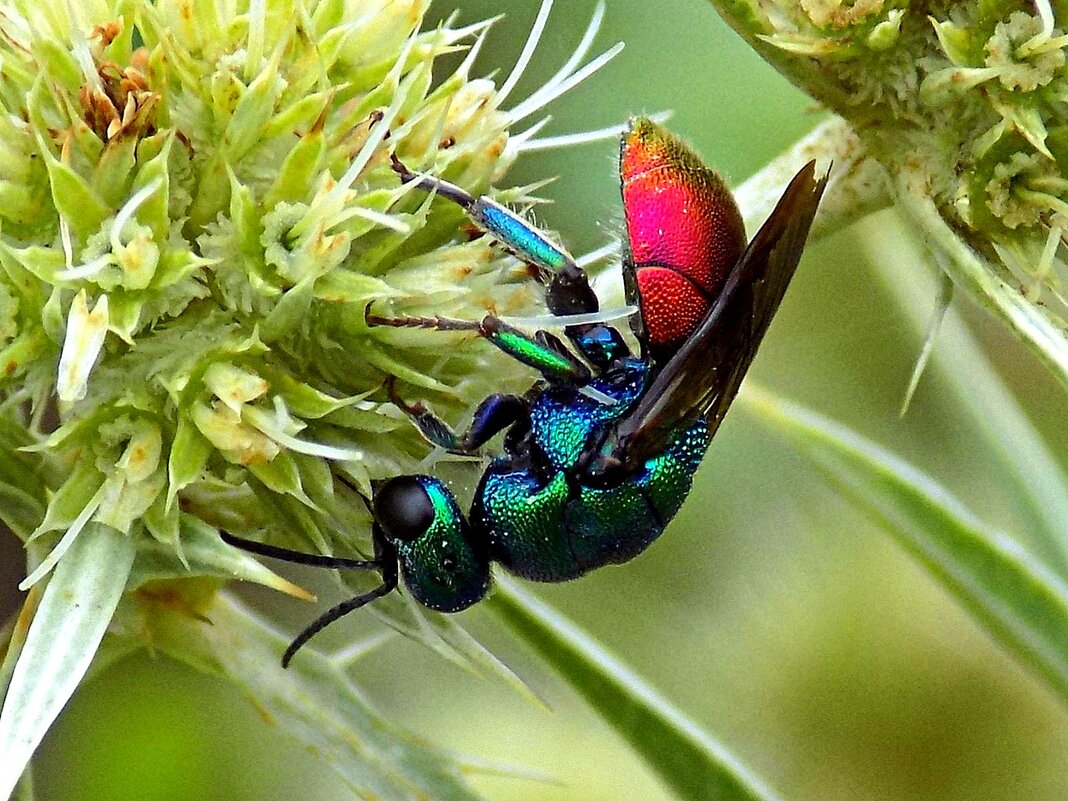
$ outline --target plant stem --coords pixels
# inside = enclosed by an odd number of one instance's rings
[[[949,394],[948,403],[956,410],[963,410],[972,428],[990,448],[1002,477],[1012,489],[1024,522],[1049,566],[1062,575],[1068,575],[1068,485],[1060,464],[959,316],[951,310],[944,319],[939,332],[940,343],[932,351],[931,363]],[[904,232],[899,225],[872,226],[862,239],[878,277],[918,336],[923,335],[931,300],[927,281],[901,280],[901,259],[886,257],[889,252],[900,254]]]
[[[498,576],[496,589],[487,602],[494,612],[569,683],[681,798],[708,801],[776,801],[779,797],[720,743],[693,722],[583,630],[505,576]]]
[[[779,200],[783,188],[802,166],[811,160],[816,160],[822,170],[834,166],[809,238],[811,243],[847,227],[872,213],[891,206],[893,201],[885,171],[879,164],[867,155],[863,145],[847,122],[839,116],[832,116],[738,187],[734,194],[745,219],[747,230],[752,234],[769,215]]]

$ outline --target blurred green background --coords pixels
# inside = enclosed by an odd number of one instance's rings
[[[1039,801],[1068,798],[1068,717],[1042,685],[998,650],[924,572],[743,411],[734,412],[720,431],[689,501],[666,536],[641,559],[567,585],[536,589],[594,634],[769,781],[785,798],[836,801]],[[933,279],[919,248],[889,213],[810,249],[752,373],[753,380],[853,426],[937,477],[992,523],[1008,524],[1011,500],[986,475],[987,454],[952,406],[938,374],[925,375],[908,415],[899,419],[898,407],[922,341],[887,294],[872,261],[877,255],[897,281],[921,283],[933,311]],[[54,801],[339,799],[352,797],[313,757],[268,726],[234,690],[163,659],[144,655],[125,660],[79,692],[39,754],[36,775],[39,798]],[[358,677],[379,709],[428,739],[486,762],[487,772],[471,777],[490,798],[519,801],[652,801],[670,796],[615,736],[499,628],[486,611],[475,608],[464,620],[521,671],[552,707],[551,713],[464,673],[411,642],[392,641],[356,665]],[[701,0],[609,0],[600,50],[622,39],[628,47],[607,69],[552,106],[551,134],[618,124],[632,113],[674,109],[671,126],[737,184],[820,120],[809,101],[749,51]],[[539,221],[563,233],[574,253],[594,248],[615,236],[620,218],[613,142],[526,156],[509,176],[516,183],[561,175],[545,192],[556,204],[539,210]],[[1063,460],[1068,433],[1063,396],[1016,343],[978,311],[961,310]],[[504,12],[480,59],[481,72],[510,69],[537,10],[537,3],[465,0],[459,4],[466,22]],[[534,63],[514,97],[533,91],[570,53],[593,11],[594,0],[566,0],[555,10]],[[315,610],[263,594],[252,596],[295,631]],[[18,551],[5,541],[3,587],[13,604]],[[333,644],[374,629],[366,619],[348,621],[332,630]],[[492,775],[510,766],[543,779]],[[321,577],[298,573],[306,585],[322,587]],[[453,6],[444,0],[433,11],[444,16]]]

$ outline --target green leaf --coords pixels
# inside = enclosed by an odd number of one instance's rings
[[[61,560],[45,590],[14,668],[0,718],[0,800],[10,796],[36,748],[77,687],[90,664],[122,595],[134,559],[134,547],[130,538],[102,525],[90,524]]]
[[[573,687],[613,727],[680,798],[707,801],[772,801],[779,797],[720,743],[701,729],[581,629],[510,580],[499,576],[495,590],[486,603]]]
[[[111,209],[103,202],[92,188],[75,170],[57,160],[42,140],[39,147],[49,174],[52,197],[57,210],[76,236],[83,241],[100,228],[101,224],[111,213]]]
[[[39,500],[30,495],[20,488],[6,482],[0,481],[0,520],[20,539],[25,542],[38,527],[45,515],[45,507]]]
[[[313,129],[304,134],[283,162],[273,183],[265,195],[263,202],[264,207],[268,209],[274,208],[279,202],[303,202],[309,199],[309,188],[314,186],[315,178],[319,171],[324,151],[324,140],[322,126],[317,123]],[[326,97],[318,98],[306,98],[306,100],[317,101],[321,111]]]
[[[160,604],[147,610],[152,646],[200,670],[221,677],[236,685],[277,728],[305,745],[363,797],[385,801],[411,801],[414,797],[440,801],[475,801],[479,798],[461,778],[463,767],[451,757],[389,723],[372,710],[338,664],[311,649],[303,649],[288,670],[280,668],[279,659],[287,639],[231,597],[220,593],[202,614],[212,623],[175,610],[172,604]]]
[[[178,492],[199,479],[212,451],[211,443],[202,435],[188,416],[183,415],[178,418],[176,434],[170,451],[168,463],[169,485],[167,499],[167,509],[172,508]]]
[[[263,341],[268,344],[278,341],[295,331],[307,319],[315,292],[316,275],[308,275],[285,293],[260,325],[259,332]]]
[[[1001,646],[1036,671],[1068,703],[1068,585],[1011,539],[978,520],[932,478],[846,428],[801,407],[777,399],[749,385],[745,405],[789,439],[805,455],[816,463],[857,505],[879,523],[962,604]]]
[[[273,113],[279,96],[284,91],[285,83],[278,74],[279,64],[283,51],[280,49],[275,51],[267,65],[259,72],[242,95],[227,125],[224,143],[228,163],[234,163],[241,158],[262,139],[263,130]]]

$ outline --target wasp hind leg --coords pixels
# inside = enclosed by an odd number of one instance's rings
[[[394,154],[391,158],[392,167],[404,183],[413,183],[421,189],[438,194],[461,207],[475,225],[495,238],[512,254],[533,268],[534,274],[546,288],[547,304],[553,315],[589,314],[598,311],[599,305],[585,272],[558,243],[510,209],[486,196],[473,196],[459,186],[435,177],[413,172]]]

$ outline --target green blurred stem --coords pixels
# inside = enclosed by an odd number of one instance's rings
[[[487,602],[494,612],[569,683],[681,798],[705,801],[774,801],[779,797],[722,745],[695,724],[584,631],[505,576],[499,576],[496,589]]]
[[[1042,677],[1063,701],[1068,701],[1068,585],[1015,541],[977,519],[939,484],[907,463],[846,428],[800,406],[786,402],[751,385],[743,397],[744,406],[782,434],[821,469],[856,505],[881,526],[958,600],[999,644]]]
[[[1068,574],[1068,483],[1060,464],[959,316],[951,311],[945,316],[939,332],[939,344],[933,349],[930,363],[949,395],[949,405],[956,410],[963,410],[972,426],[993,453],[1000,476],[1009,487],[1031,539],[1049,566],[1063,576]],[[886,257],[901,245],[905,233],[900,225],[871,225],[861,238],[876,268],[875,272],[919,337],[923,336],[932,302],[932,294],[928,281],[902,280],[901,260]]]
[[[735,192],[750,232],[755,231],[777,202],[781,189],[804,163],[816,158],[822,167],[833,161],[834,172],[809,238],[813,243],[897,202],[905,213],[944,258],[938,266],[971,297],[998,310],[1000,318],[1009,320],[1020,335],[1063,382],[1068,381],[1068,366],[1056,361],[1064,338],[988,269],[943,221],[933,203],[923,193],[917,175],[892,185],[884,169],[870,157],[846,120],[833,116],[747,181]],[[947,342],[934,350],[933,362],[944,376],[958,407],[965,410],[977,434],[987,443],[995,457],[994,463],[1006,485],[1016,488],[1023,516],[1051,567],[1068,576],[1068,480],[1052,453],[964,326],[950,323]],[[904,274],[899,259],[894,257],[896,244],[888,240],[883,230],[882,247],[870,246],[882,278],[921,337],[933,297],[919,282]],[[1036,341],[1048,341],[1048,347],[1034,346]]]

